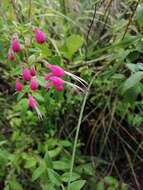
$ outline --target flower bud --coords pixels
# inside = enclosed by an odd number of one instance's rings
[[[34,91],[35,90],[38,88],[38,83],[36,79],[32,79],[30,85],[30,89]]]
[[[63,77],[65,74],[64,70],[59,66],[50,64],[48,64],[48,68],[50,69],[54,76],[61,77]]]
[[[18,78],[16,81],[16,87],[15,85],[16,91],[20,92],[21,91],[23,87],[22,84]]]
[[[30,108],[32,108],[36,109],[37,105],[37,103],[34,97],[30,95],[28,99],[28,104]]]
[[[50,78],[50,79],[55,87],[58,87],[63,85],[64,84],[64,80],[63,80],[59,77],[54,76]]]
[[[41,44],[45,42],[46,40],[46,36],[44,32],[43,32],[38,28],[37,28],[34,30],[35,34],[35,38],[37,43]]]
[[[35,76],[36,75],[36,71],[34,66],[32,66],[32,68],[30,70],[31,76]]]
[[[50,80],[50,79],[53,75],[53,73],[49,72],[51,73],[46,74],[45,79],[46,80]]]
[[[27,81],[31,80],[31,75],[30,70],[26,68],[27,69],[23,69],[22,71],[22,75],[24,80]]]
[[[7,57],[9,61],[13,61],[14,59],[14,52],[10,49],[8,53],[8,56]]]
[[[20,49],[20,44],[18,38],[17,37],[13,37],[11,46],[13,51],[15,52],[19,52],[21,48]]]

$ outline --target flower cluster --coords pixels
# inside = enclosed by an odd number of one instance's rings
[[[81,91],[84,91],[86,88],[87,83],[84,80],[77,76],[71,73],[66,71],[59,66],[57,65],[50,64],[46,61],[44,60],[43,62],[45,66],[48,71],[45,75],[44,78],[45,82],[45,86],[44,86],[48,91],[53,87],[54,87],[56,91],[63,91],[64,89],[64,85],[66,84],[72,87]],[[16,79],[16,85],[15,87],[17,92],[21,92],[23,89],[23,85],[25,84],[29,86],[29,92],[27,96],[28,98],[28,104],[30,108],[35,109],[37,113],[39,118],[42,118],[42,115],[38,107],[37,101],[36,101],[35,97],[33,97],[32,93],[36,90],[37,90],[39,86],[37,78],[38,78],[36,70],[34,66],[30,67],[29,69],[29,67],[25,68],[22,69],[20,77]],[[8,60],[14,61],[14,53],[17,53],[21,51],[21,47],[18,36],[16,35],[12,37],[10,48],[8,52]],[[39,28],[35,28],[37,29],[34,29],[35,37],[35,41],[40,44],[43,44],[45,41],[46,43],[46,36],[44,32],[42,32]],[[71,77],[75,80],[79,82],[81,87],[68,81],[64,80],[64,78],[62,78],[66,75]]]

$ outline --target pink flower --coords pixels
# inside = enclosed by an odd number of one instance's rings
[[[36,75],[36,71],[34,66],[32,66],[32,68],[30,70],[31,76],[35,76]]]
[[[52,76],[54,77],[50,77],[50,81],[51,80],[53,85],[56,87],[62,86],[64,83],[64,79],[63,81],[60,77]]]
[[[46,36],[44,32],[43,32],[38,28],[37,28],[34,30],[35,34],[35,38],[37,42],[37,43],[41,44],[45,42],[46,40]]]
[[[50,77],[54,76],[53,75],[53,73],[49,72],[51,73],[49,73],[45,76],[45,80],[50,80]]]
[[[27,81],[31,80],[31,75],[30,70],[26,68],[27,69],[23,69],[22,71],[22,75],[24,80]]]
[[[13,51],[15,52],[19,52],[21,48],[20,49],[20,44],[18,39],[19,38],[15,37],[12,39],[12,43],[11,46]]]
[[[16,81],[16,86],[15,87],[18,92],[20,92],[21,91],[23,87],[22,84],[18,78]]]
[[[59,85],[61,86],[56,86],[56,90],[59,91],[63,91],[64,89],[63,85]]]
[[[14,52],[10,49],[8,53],[8,56],[7,57],[9,61],[13,61],[14,59]]]
[[[28,99],[28,104],[30,108],[35,109],[35,111],[36,111],[39,118],[40,119],[42,119],[42,114],[37,106],[37,103],[35,99],[31,94]]]
[[[37,103],[34,97],[30,95],[28,99],[28,103],[29,107],[36,109],[37,105]]]
[[[48,64],[48,68],[50,69],[54,76],[61,77],[63,77],[65,74],[64,70],[59,66],[50,64]]]
[[[35,90],[38,88],[38,84],[37,80],[33,79],[32,78],[30,85],[30,89],[34,91]]]

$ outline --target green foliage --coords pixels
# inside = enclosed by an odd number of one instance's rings
[[[75,132],[84,93],[79,93],[67,86],[63,92],[55,92],[53,88],[48,92],[44,89],[45,83],[43,74],[47,69],[43,67],[44,61],[61,66],[66,70],[81,77],[89,83],[94,78],[81,119],[81,126],[78,141],[76,147],[75,161],[70,181],[69,190],[106,190],[120,190],[135,189],[143,182],[140,180],[141,172],[138,166],[142,165],[142,143],[143,103],[142,99],[143,95],[143,67],[142,63],[143,43],[143,36],[142,32],[143,20],[143,6],[142,1],[133,14],[136,1],[127,0],[123,0],[115,5],[100,4],[99,1],[89,1],[83,0],[78,3],[78,1],[51,0],[45,1],[40,0],[28,1],[19,0],[15,1],[4,0],[0,5],[0,25],[1,29],[0,34],[0,78],[1,82],[0,87],[0,127],[1,131],[0,136],[0,188],[7,190],[67,190],[70,175],[71,161]],[[35,65],[37,72],[42,75],[37,78],[40,88],[32,94],[37,100],[39,108],[43,115],[43,120],[39,121],[34,110],[28,109],[27,98],[27,93],[30,93],[28,84],[24,86],[23,92],[15,93],[15,79],[21,72],[21,68],[28,66]],[[18,33],[22,49],[22,53],[16,54],[15,60],[11,62],[7,60],[7,53],[9,49],[11,38],[14,33]],[[38,25],[45,33],[47,37],[46,44],[37,44],[34,39],[33,29]],[[26,49],[25,44],[26,37],[30,40],[30,46]],[[93,19],[94,9],[92,9],[96,3],[97,10],[94,21]],[[65,79],[71,80],[66,75]],[[130,21],[129,15],[133,16]],[[93,20],[93,26],[89,28],[92,23]]]

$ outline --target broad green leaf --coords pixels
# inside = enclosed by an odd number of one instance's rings
[[[28,100],[25,98],[24,98],[20,100],[17,105],[18,109],[20,109],[21,111],[21,108],[24,112],[25,111],[28,109]]]
[[[78,35],[74,35],[76,34],[72,35],[71,36],[67,38],[66,43],[66,47],[64,51],[64,54],[69,60],[80,47],[81,49],[82,44],[83,46],[83,41],[84,41],[82,36]]]
[[[137,9],[136,13],[136,17],[137,21],[140,26],[143,26],[143,4],[140,4]]]
[[[30,56],[29,55],[28,62],[29,63],[31,64],[36,62],[36,58],[34,54]]]
[[[5,140],[1,141],[0,142],[0,146],[1,146],[7,143],[7,141]]]
[[[76,181],[75,181],[70,184],[70,188],[68,189],[73,190],[81,190],[81,189],[84,185],[86,181],[84,180],[78,180]]]
[[[118,184],[118,182],[114,177],[110,176],[106,176],[104,179],[104,182],[110,185],[114,185],[114,186]]]
[[[48,150],[45,154],[44,159],[46,164],[48,168],[53,168],[53,163],[51,157],[49,155]]]
[[[138,83],[139,83],[142,78],[143,80],[143,72],[141,71],[139,71],[135,73],[130,76],[125,82],[123,88],[123,92],[124,92],[133,87],[136,85],[138,85]]]
[[[38,82],[40,86],[44,87],[45,85],[45,81],[44,77],[40,76],[36,77],[38,78]]]
[[[17,66],[16,68],[12,69],[11,74],[11,75],[16,76],[14,75],[19,75],[21,72],[21,68]]]
[[[98,182],[97,186],[97,190],[105,190],[104,186],[104,182],[103,181],[99,181],[101,182]]]
[[[32,94],[36,99],[37,100],[41,102],[44,102],[44,98],[43,97],[40,93],[41,92],[35,92]]]
[[[63,147],[70,147],[72,144],[70,141],[66,140],[61,140],[60,143]]]
[[[62,147],[56,147],[55,149],[48,151],[49,155],[51,158],[56,157],[59,153],[60,155],[60,153],[62,149]]]
[[[10,189],[19,190],[23,190],[23,188],[21,184],[16,180],[16,175],[15,177],[14,174],[10,180],[9,179]]]
[[[68,182],[70,175],[70,174],[71,173],[68,172],[64,173],[61,177],[62,181],[67,182]],[[80,178],[80,175],[76,173],[72,172],[74,173],[72,173],[71,182],[76,180]]]
[[[43,185],[45,186],[41,189],[44,190],[56,190],[53,185],[54,184],[48,183],[47,185]]]
[[[128,70],[129,68],[132,72],[136,72],[140,70],[137,64],[129,63],[127,64]]]
[[[48,169],[48,175],[51,183],[57,186],[60,186],[61,184],[61,182],[60,177],[58,173],[51,169]]]
[[[62,170],[69,169],[70,165],[70,163],[66,161],[53,161],[53,168],[56,170]]]
[[[35,181],[37,179],[41,176],[42,176],[42,174],[46,171],[46,167],[45,164],[41,164],[33,173],[32,177],[32,181]]]
[[[36,162],[35,158],[32,157],[30,158],[26,161],[25,168],[30,168],[36,165],[37,161]]]

